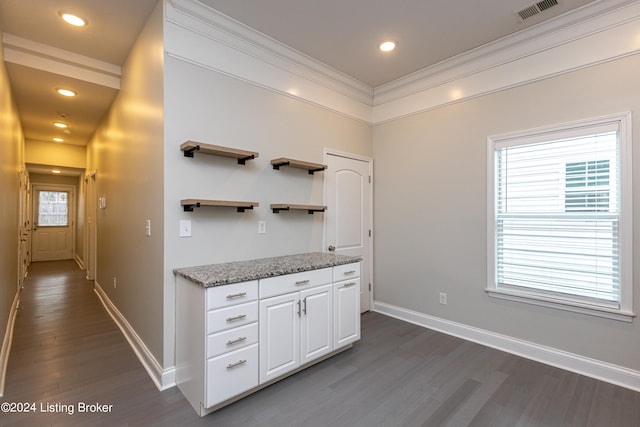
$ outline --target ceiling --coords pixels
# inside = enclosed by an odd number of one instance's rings
[[[523,21],[516,12],[534,3],[530,0],[359,0],[198,0],[203,3],[323,63],[372,87],[376,87],[487,43],[590,3],[595,0],[558,0],[558,5]],[[118,92],[119,70],[158,0],[0,0],[0,28],[3,33],[4,56],[12,90],[19,110],[26,139],[51,142],[54,136],[64,137],[66,143],[82,146],[86,145]],[[77,28],[65,24],[58,15],[61,10],[73,11],[89,20],[87,27]],[[381,53],[376,47],[384,38],[398,41],[398,49],[389,53]],[[67,87],[79,92],[75,98],[62,98],[53,89],[59,87]],[[51,126],[55,120],[63,120],[70,125],[66,132]]]

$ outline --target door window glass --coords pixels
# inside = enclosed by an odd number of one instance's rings
[[[38,220],[38,225],[42,227],[47,226],[68,226],[68,192],[52,191],[39,191],[39,197]]]

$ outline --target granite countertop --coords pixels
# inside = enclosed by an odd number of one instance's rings
[[[267,258],[244,261],[231,262],[174,269],[174,274],[179,275],[204,287],[210,287],[261,279],[282,275],[331,267],[361,261],[361,256],[349,256],[318,252]]]

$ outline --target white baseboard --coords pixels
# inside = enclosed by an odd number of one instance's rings
[[[634,370],[549,347],[544,346],[459,323],[443,319],[384,303],[375,301],[373,311],[447,334],[523,357],[623,387],[636,391],[640,391],[640,371]]]
[[[159,390],[164,390],[175,386],[175,367],[164,369],[162,367],[133,328],[119,310],[115,306],[101,287],[96,280],[94,289],[106,310],[119,328],[154,383]]]
[[[14,298],[10,311],[6,329],[0,352],[0,398],[4,395],[5,380],[12,340],[14,326],[20,299],[20,294],[18,291]]]
[[[76,254],[74,257],[74,261],[76,262],[80,269],[84,270],[85,269],[83,260],[82,259],[80,256]]]

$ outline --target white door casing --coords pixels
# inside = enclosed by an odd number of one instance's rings
[[[86,276],[87,280],[94,280],[96,276],[97,242],[97,217],[96,213],[97,207],[97,195],[96,184],[97,172],[93,171],[85,177],[85,206],[84,261],[86,272]]]
[[[73,245],[74,241],[75,211],[75,190],[74,186],[58,185],[33,184],[32,189],[33,200],[32,207],[32,261],[44,261],[72,259],[74,251]],[[39,223],[40,192],[49,192],[66,193],[66,212],[67,220],[65,225],[48,225]]]
[[[328,167],[325,171],[324,187],[325,203],[327,207],[325,214],[325,250],[339,254],[355,256],[360,256],[362,260],[360,288],[360,308],[361,312],[369,311],[373,300],[372,287],[372,205],[373,159],[329,150],[325,150],[325,163]]]
[[[31,232],[29,202],[29,175],[25,169],[21,169],[19,173],[19,258],[18,260],[19,264],[18,291],[22,286],[23,281],[26,276],[28,266],[30,259],[30,238]]]

